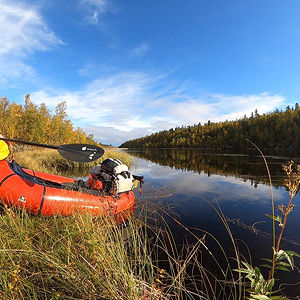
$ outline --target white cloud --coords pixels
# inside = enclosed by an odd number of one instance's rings
[[[143,128],[141,128],[129,131],[123,131],[112,127],[98,126],[92,125],[88,125],[82,128],[87,134],[93,134],[95,139],[101,143],[110,145],[111,144],[115,146],[118,146],[124,142],[124,141],[133,139],[137,137],[146,136],[144,135],[150,134],[148,130]]]
[[[227,95],[198,92],[191,92],[188,87],[174,86],[166,88],[168,84],[168,78],[163,76],[150,76],[141,72],[125,72],[105,78],[100,78],[92,82],[83,88],[74,92],[69,91],[45,90],[32,93],[31,97],[36,104],[45,102],[52,111],[60,101],[67,101],[67,112],[74,125],[83,128],[89,133],[93,133],[96,139],[104,143],[118,145],[127,140],[183,125],[192,125],[209,121],[215,122],[238,119],[247,114],[248,116],[257,109],[260,114],[272,111],[277,107],[282,107],[285,102],[285,98],[279,95],[272,95],[268,93],[263,93],[256,95]],[[188,94],[194,93],[192,97]]]
[[[44,102],[53,110],[56,105],[62,101],[66,101],[68,108],[68,116],[78,124],[103,125],[127,131],[144,127],[148,125],[147,117],[141,117],[141,112],[144,116],[145,97],[149,91],[149,80],[145,74],[137,72],[128,72],[119,74],[106,78],[96,80],[89,84],[84,88],[75,92],[65,91],[43,90],[31,94],[33,101],[38,104]]]
[[[102,15],[108,12],[112,13],[116,13],[116,8],[113,3],[112,1],[104,0],[81,0],[81,4],[80,7],[83,11],[85,15],[85,20],[90,24],[95,24],[99,23],[100,20],[99,20]]]
[[[3,0],[0,4],[0,8],[1,12],[0,17],[0,45],[0,67],[2,78],[17,77],[25,74],[30,75],[34,74],[33,68],[25,63],[26,56],[36,51],[46,51],[50,49],[54,46],[63,43],[55,36],[54,32],[49,29],[36,8],[32,6],[26,5],[20,2],[8,1]]]
[[[198,124],[198,122],[204,123],[210,120],[214,122],[229,120],[229,121],[242,118],[245,115],[249,117],[257,108],[258,113],[265,113],[273,111],[277,107],[281,107],[287,99],[280,95],[272,95],[268,93],[262,93],[255,95],[243,95],[239,96],[233,95],[209,94],[201,95],[197,98],[190,99],[170,105],[170,114],[176,118],[182,120],[183,124]]]
[[[150,48],[150,46],[145,42],[142,43],[142,44],[130,51],[130,56],[136,57],[137,56],[142,56],[146,54],[146,53]]]

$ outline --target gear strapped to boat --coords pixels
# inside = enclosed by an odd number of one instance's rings
[[[134,183],[135,179],[134,178],[129,171],[127,166],[117,159],[109,158],[104,160],[101,165],[96,166],[92,168],[89,178],[88,183],[91,188],[97,189],[101,188],[108,192],[112,194],[117,194],[133,190],[134,188]]]

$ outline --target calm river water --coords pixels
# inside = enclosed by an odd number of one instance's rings
[[[227,220],[234,237],[238,242],[241,252],[249,259],[248,248],[254,265],[264,264],[261,258],[271,258],[272,252],[272,221],[264,214],[271,214],[271,189],[265,164],[259,152],[254,149],[244,153],[224,152],[217,150],[203,150],[189,149],[175,150],[171,149],[147,150],[127,150],[134,158],[135,163],[131,170],[133,174],[145,176],[145,183],[142,196],[137,196],[137,203],[149,201],[156,203],[162,206],[171,206],[173,213],[180,222],[199,237],[203,236],[202,230],[209,232],[221,243],[228,256],[233,256],[232,245],[227,232],[220,218],[211,205],[219,206]],[[273,153],[266,155],[272,178],[273,191],[277,215],[281,213],[276,206],[280,204],[288,205],[289,193],[284,186],[285,174],[282,170],[282,165],[288,163],[292,158],[296,163],[300,163],[300,155],[288,153]],[[293,250],[300,253],[300,198],[298,194],[294,199],[295,209],[289,216],[281,248],[287,250]],[[295,296],[300,295],[300,278],[298,270],[290,273],[280,271],[279,277],[290,284],[281,286],[286,294]],[[178,245],[186,239],[193,243],[193,238],[178,225],[170,220],[170,224]],[[218,253],[219,247],[212,241],[208,241],[210,249]],[[300,260],[296,258],[296,265],[300,268]],[[280,226],[276,225],[278,232]]]

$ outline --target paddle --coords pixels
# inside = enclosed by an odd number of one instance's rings
[[[5,141],[21,143],[29,145],[37,146],[46,148],[55,149],[58,151],[61,156],[69,160],[79,162],[90,162],[98,159],[103,156],[105,150],[97,146],[86,144],[68,144],[57,146],[48,145],[30,142],[15,139],[3,138],[0,137],[0,140],[4,140]]]

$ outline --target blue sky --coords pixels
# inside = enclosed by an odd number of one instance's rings
[[[25,94],[30,94],[34,104],[44,103],[54,112],[55,106],[62,101],[67,101],[67,112],[75,127],[79,126],[87,132],[94,134],[95,140],[117,146],[126,140],[147,135],[161,130],[211,121],[215,122],[238,119],[258,109],[259,113],[270,112],[277,108],[281,109],[300,101],[300,1],[252,0],[104,0],[0,0],[0,96],[6,96],[11,102],[24,103]]]

